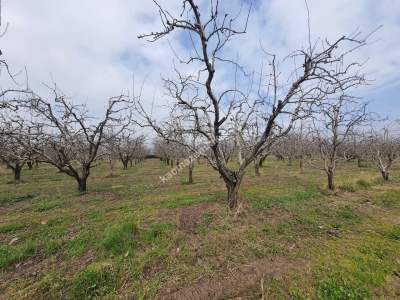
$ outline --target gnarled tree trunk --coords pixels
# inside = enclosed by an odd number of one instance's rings
[[[231,174],[227,175],[228,172],[225,172],[225,174],[223,177],[224,180],[227,188],[228,194],[228,205],[230,209],[233,209],[237,207],[238,201],[238,194],[243,176],[244,174],[240,172],[234,171],[230,171],[229,173]]]
[[[238,201],[238,194],[240,186],[240,182],[238,183],[231,182],[226,184],[228,192],[228,205],[230,209],[233,209],[237,207]]]

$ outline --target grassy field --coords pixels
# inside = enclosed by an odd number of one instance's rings
[[[105,163],[94,169],[88,183],[88,193],[81,195],[76,191],[76,184],[71,178],[44,164],[31,171],[24,170],[21,183],[12,183],[10,171],[0,168],[0,299],[82,299],[93,298],[116,299],[252,299],[362,299],[369,298],[394,299],[400,297],[400,169],[394,169],[392,182],[384,183],[380,180],[378,171],[372,166],[359,168],[352,161],[339,164],[337,179],[338,192],[334,194],[326,193],[326,177],[319,171],[307,169],[301,175],[296,164],[292,166],[270,159],[262,169],[261,177],[255,177],[250,168],[241,189],[242,208],[239,214],[227,211],[224,185],[219,176],[204,163],[195,166],[194,184],[186,184],[186,172],[161,186],[158,178],[170,169],[158,160],[148,160],[124,172],[119,165],[114,175],[110,177]]]

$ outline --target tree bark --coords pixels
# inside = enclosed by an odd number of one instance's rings
[[[17,163],[13,169],[14,175],[14,179],[15,181],[19,181],[21,177],[21,173],[23,165],[21,165]]]
[[[193,183],[193,169],[194,165],[195,164],[191,163],[189,165],[189,172],[188,183],[191,184]]]
[[[83,177],[81,178],[77,178],[78,184],[78,190],[81,192],[86,192],[87,190],[87,177]]]
[[[267,156],[265,156],[260,159],[259,167],[263,167],[263,164]]]
[[[388,181],[389,179],[389,171],[385,170],[383,170],[381,171],[382,177],[384,180],[384,181]]]
[[[127,170],[128,168],[128,166],[129,160],[122,160],[123,166],[123,170]]]
[[[260,168],[261,160],[256,160],[255,163],[255,174],[256,176],[260,176]]]
[[[228,182],[230,183],[226,183],[226,185],[228,192],[228,205],[230,209],[233,209],[237,207],[238,199],[238,194],[240,186],[240,182]]]
[[[336,190],[335,189],[334,175],[333,171],[329,171],[327,172],[328,182],[328,189],[332,191]]]

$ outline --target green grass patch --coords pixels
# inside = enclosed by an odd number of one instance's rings
[[[102,297],[106,295],[116,291],[116,283],[117,283],[115,267],[109,262],[103,262],[101,263],[94,263],[90,265],[78,273],[74,279],[71,288],[74,299],[90,299]]]
[[[113,227],[106,231],[106,235],[102,242],[104,249],[114,254],[118,255],[127,253],[134,250],[137,245],[138,227],[135,222],[128,222],[130,223],[125,223],[118,226]]]
[[[0,228],[0,233],[7,233],[14,232],[18,230],[22,229],[26,227],[26,225],[21,223],[12,223],[14,224],[1,225]]]
[[[363,179],[358,179],[360,180],[357,180],[356,184],[360,187],[366,189],[371,187],[373,185],[370,182]]]
[[[15,203],[24,201],[32,199],[37,195],[31,194],[18,195],[2,194],[4,195],[0,195],[0,206],[2,206],[11,205]]]
[[[190,206],[196,204],[206,203],[215,201],[216,198],[215,195],[185,195],[187,196],[183,196],[171,199],[165,200],[162,201],[159,205],[160,208],[170,208],[170,209]]]
[[[36,242],[32,240],[29,240],[21,245],[16,246],[12,245],[0,245],[0,269],[6,268],[13,264],[20,262],[27,258],[27,257],[32,256],[37,252],[38,247]]]
[[[318,194],[318,190],[315,188],[311,188],[309,189],[295,192],[294,194],[282,196],[273,197],[259,198],[255,200],[252,201],[252,205],[253,209],[260,210],[271,208],[273,205],[277,204],[281,204],[297,202],[301,202],[314,197]]]

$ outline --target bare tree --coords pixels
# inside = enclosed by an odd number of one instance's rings
[[[369,147],[371,156],[374,161],[379,169],[384,180],[388,181],[390,177],[390,173],[391,169],[396,162],[400,159],[400,132],[399,121],[395,122],[391,122],[384,126],[381,130],[373,129],[371,131]]]
[[[15,181],[19,181],[21,178],[21,172],[26,163],[32,160],[39,143],[37,135],[37,128],[29,125],[20,118],[14,118],[3,111],[0,115],[0,159],[7,167],[13,171]]]
[[[171,108],[171,118],[179,116],[186,121],[179,130],[184,134],[198,133],[204,143],[209,145],[209,152],[207,158],[212,167],[219,172],[226,185],[228,193],[228,204],[231,209],[237,206],[238,193],[246,168],[259,156],[266,152],[279,139],[289,133],[295,121],[308,115],[310,104],[327,98],[364,82],[364,76],[359,71],[360,64],[349,60],[348,55],[366,44],[366,38],[361,38],[359,33],[351,36],[343,36],[332,42],[325,40],[319,40],[305,49],[292,52],[289,57],[295,62],[302,61],[287,78],[282,78],[276,56],[265,53],[269,60],[270,72],[261,72],[258,89],[249,89],[254,81],[249,77],[246,89],[240,83],[239,76],[245,76],[244,68],[236,61],[224,56],[224,49],[233,38],[246,32],[249,13],[244,17],[244,24],[241,29],[236,25],[240,17],[232,17],[227,13],[221,13],[218,1],[210,1],[211,5],[208,16],[204,17],[199,6],[192,0],[183,0],[183,11],[179,14],[174,14],[164,9],[155,0],[164,28],[160,31],[143,35],[138,38],[146,38],[150,41],[156,41],[167,36],[175,31],[183,31],[188,33],[193,49],[187,59],[178,58],[183,65],[189,65],[198,72],[188,73],[175,69],[177,75],[175,79],[164,79],[167,92],[176,102]],[[151,126],[160,136],[167,137],[167,127],[163,122],[156,121],[144,108],[139,98],[135,106],[142,126]],[[235,138],[238,167],[234,168],[228,165],[220,141],[233,133]],[[234,78],[231,87],[224,89],[216,84],[215,79],[224,66],[233,69]],[[257,120],[262,122],[259,136],[254,140],[249,140],[247,135],[249,128]],[[185,147],[191,150],[191,144],[184,143]]]
[[[317,141],[320,153],[320,157],[323,162],[323,167],[318,167],[314,162],[312,165],[322,170],[326,173],[328,181],[328,187],[331,191],[335,189],[335,182],[334,178],[336,169],[337,162],[340,157],[338,156],[339,150],[349,139],[356,127],[361,125],[367,121],[368,115],[366,111],[366,104],[361,104],[357,103],[356,99],[342,94],[338,99],[333,99],[318,105],[318,110],[313,119],[314,131],[314,140]]]
[[[123,114],[127,109],[128,98],[122,95],[110,98],[105,112],[102,118],[97,122],[89,116],[86,106],[80,105],[75,105],[68,100],[56,87],[50,89],[54,97],[53,102],[47,100],[37,95],[17,102],[19,106],[28,110],[34,116],[33,123],[41,127],[40,137],[42,140],[42,146],[36,150],[38,154],[44,162],[51,164],[77,181],[79,191],[83,192],[87,190],[87,180],[94,163],[100,156],[99,147],[106,142],[106,138],[112,138],[105,136],[106,127],[115,126],[121,129],[115,130],[113,134],[118,134],[126,125],[129,121]]]
[[[134,131],[128,129],[121,132],[115,139],[115,143],[117,154],[123,165],[123,169],[127,171],[129,162],[135,160],[133,159],[138,159],[142,158],[145,146],[144,147],[145,138],[143,135],[137,136]]]

